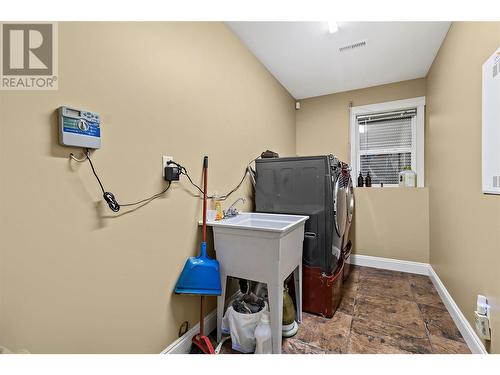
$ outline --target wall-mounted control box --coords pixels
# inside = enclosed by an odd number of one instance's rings
[[[98,114],[88,111],[64,106],[58,108],[59,126],[59,140],[62,145],[87,148],[92,149],[99,149],[101,146],[101,139],[100,118]]]

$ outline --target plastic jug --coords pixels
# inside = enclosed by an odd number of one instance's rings
[[[403,187],[407,188],[416,187],[416,175],[414,171],[408,166],[406,166],[403,171],[402,170],[399,174],[399,187]]]
[[[254,334],[256,341],[256,345],[255,354],[272,354],[272,337],[269,316],[269,312],[265,311],[261,316],[260,322],[256,328]]]

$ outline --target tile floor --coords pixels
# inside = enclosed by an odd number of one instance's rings
[[[303,312],[303,321],[296,336],[288,339],[283,339],[283,353],[294,354],[363,353],[405,353],[433,353],[446,354],[470,352],[461,335],[438,295],[431,281],[427,276],[363,267],[352,266],[349,278],[344,284],[342,303],[331,320]],[[221,353],[238,353],[231,349],[231,344],[229,339],[223,346]]]

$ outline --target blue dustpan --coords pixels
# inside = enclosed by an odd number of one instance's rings
[[[202,242],[200,248],[200,255],[196,257],[191,257],[187,259],[183,270],[179,278],[175,287],[175,293],[180,294],[205,295],[213,295],[218,296],[222,293],[219,269],[219,263],[217,260],[209,258],[206,253],[206,242]]]
[[[203,173],[204,186],[203,193],[203,216],[202,239],[200,250],[200,255],[197,257],[192,257],[188,258],[175,287],[175,293],[180,294],[203,295],[213,295],[218,296],[222,293],[219,269],[219,261],[209,258],[206,253],[206,222],[207,200],[206,191],[207,193],[207,181],[208,157],[204,156]]]

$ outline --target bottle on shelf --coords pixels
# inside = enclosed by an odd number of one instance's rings
[[[369,172],[367,172],[367,174],[365,178],[365,186],[367,187],[371,187],[371,177]]]
[[[406,187],[404,188],[412,187],[416,187],[416,174],[413,170],[412,171],[410,166],[406,166],[399,174],[399,187]]]
[[[358,177],[357,184],[358,187],[363,187],[364,185],[362,173],[360,172]]]

